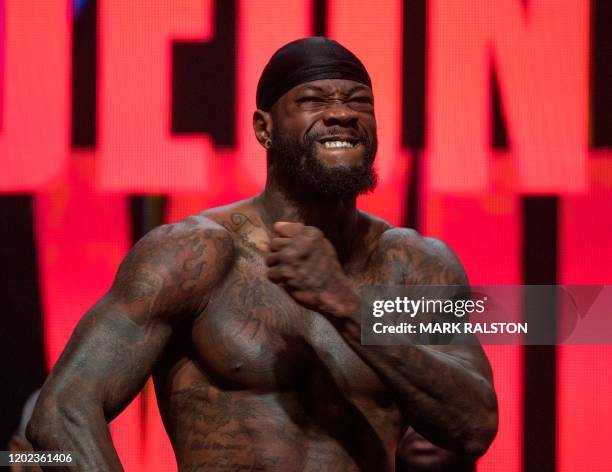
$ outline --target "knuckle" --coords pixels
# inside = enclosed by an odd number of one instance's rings
[[[287,228],[290,228],[290,233],[292,233],[294,235],[298,234],[304,231],[304,225],[301,223],[291,223],[289,227]]]
[[[285,260],[293,261],[294,260],[298,258],[298,254],[299,254],[297,249],[292,247],[287,247],[289,248],[284,249],[282,253]]]
[[[308,226],[306,231],[304,232],[311,238],[320,238],[323,234],[321,230],[316,227],[312,226]]]
[[[303,237],[296,241],[295,242],[294,247],[295,251],[301,254],[307,251],[308,251],[309,246],[310,244],[310,240],[309,242],[308,238]]]

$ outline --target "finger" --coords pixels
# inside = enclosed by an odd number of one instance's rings
[[[303,235],[308,238],[313,239],[319,238],[323,236],[323,232],[318,228],[313,226],[305,226],[303,231],[302,232]]]
[[[315,298],[311,292],[297,289],[292,290],[290,289],[289,291],[292,297],[297,301],[304,304],[310,305],[314,305],[315,301]]]
[[[276,237],[271,240],[270,245],[270,250],[273,251],[279,251],[281,250],[291,243],[292,239],[290,238],[278,237]]]
[[[277,265],[282,261],[282,257],[279,253],[275,252],[267,255],[266,254],[265,260],[266,266],[271,267]]]
[[[300,233],[304,226],[302,223],[282,222],[278,222],[274,224],[274,228],[277,233],[282,236],[289,237],[293,237]]]
[[[296,265],[299,260],[303,259],[305,255],[301,252],[290,246],[284,248],[280,251],[273,252],[266,255],[265,260],[267,265],[270,266],[276,265],[282,263],[290,265]]]
[[[281,283],[285,280],[280,269],[280,267],[273,267],[268,270],[267,275],[269,280],[275,283]]]
[[[290,274],[290,269],[286,266],[275,266],[270,268],[267,274],[270,281],[277,283],[287,283],[290,278],[291,272]]]

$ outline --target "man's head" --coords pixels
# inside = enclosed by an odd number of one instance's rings
[[[254,115],[254,128],[257,139],[268,151],[268,169],[271,179],[277,179],[280,184],[302,198],[330,200],[352,198],[375,187],[376,178],[373,168],[377,145],[374,105],[370,79],[361,62],[348,50],[336,42],[325,38],[307,38],[287,44],[273,55],[263,72],[258,85],[257,100],[258,109]]]

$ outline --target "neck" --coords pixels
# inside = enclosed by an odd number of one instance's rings
[[[325,200],[293,195],[290,190],[285,188],[273,179],[268,178],[265,189],[255,200],[259,203],[263,221],[273,234],[272,225],[278,221],[297,222],[310,226],[314,226],[321,230],[334,246],[340,258],[344,259],[350,250],[350,242],[357,229],[358,215],[355,198],[343,200]]]

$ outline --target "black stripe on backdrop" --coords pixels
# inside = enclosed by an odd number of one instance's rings
[[[612,38],[612,2],[608,0],[592,0],[591,7],[591,75],[591,92],[590,96],[592,124],[590,128],[592,132],[592,142],[593,147],[612,148],[612,85]]]
[[[327,36],[327,0],[312,0],[312,18],[313,16],[312,34],[315,36]]]
[[[554,472],[556,468],[556,373],[557,361],[556,346],[524,346],[524,413],[523,455],[524,472]],[[533,196],[522,198],[523,238],[522,262],[524,283],[530,285],[553,285],[557,283],[558,212],[559,204],[558,197]],[[536,316],[526,317],[526,322],[539,324],[546,323],[546,329],[552,336],[556,335],[556,301],[555,296],[534,298],[527,292],[524,300],[541,308]]]
[[[405,225],[410,228],[421,229],[423,204],[422,199],[422,189],[423,171],[422,152],[425,145],[426,75],[427,68],[426,57],[427,48],[426,33],[427,5],[426,0],[407,0],[404,5],[402,37],[403,41],[402,54],[402,146],[411,151],[411,168],[407,191],[406,212],[404,218]]]
[[[236,143],[235,116],[236,92],[236,71],[237,5],[236,0],[215,1],[213,7],[214,37],[209,41],[174,41],[172,48],[172,132],[176,134],[189,134],[200,133],[211,136],[216,146],[232,146]]]
[[[72,114],[71,139],[73,148],[94,148],[97,142],[96,131],[96,119],[97,57],[97,0],[87,0],[75,14],[73,24],[72,65]]]
[[[0,383],[6,387],[0,389],[0,448],[6,451],[9,438],[17,429],[23,405],[28,396],[42,385],[46,375],[43,347],[43,329],[41,313],[37,255],[33,220],[33,198],[29,196],[14,195],[0,197],[0,261],[0,300],[2,300],[2,321],[0,325],[0,358],[4,361],[0,373]]]

